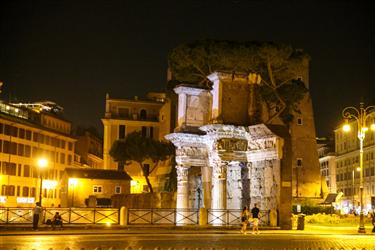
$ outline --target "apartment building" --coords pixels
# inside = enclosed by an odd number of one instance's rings
[[[0,184],[1,188],[0,201],[0,206],[11,207],[27,207],[39,200],[40,190],[43,201],[42,206],[59,206],[62,194],[60,180],[63,174],[65,167],[73,164],[74,154],[74,144],[76,139],[71,136],[71,123],[63,118],[59,113],[59,106],[54,107],[50,102],[45,105],[42,103],[29,105],[21,104],[12,104],[1,102],[0,105]],[[48,163],[45,169],[38,168],[37,161],[42,158],[47,159]]]
[[[103,155],[104,169],[117,169],[117,163],[113,161],[109,153],[112,145],[115,140],[125,138],[126,135],[134,131],[140,131],[146,137],[150,137],[159,140],[163,140],[165,135],[171,133],[171,100],[167,98],[165,93],[148,93],[145,98],[134,97],[134,99],[118,99],[110,98],[107,93],[106,100],[105,116],[102,120],[104,127]],[[131,187],[131,193],[137,193],[148,192],[148,187],[140,167],[136,163],[125,166],[125,171],[132,177]],[[167,176],[171,170],[170,162],[163,162],[150,174],[149,178],[154,190],[157,191],[163,188]]]
[[[333,142],[326,139],[318,139],[318,145],[317,143],[318,149],[319,160],[320,166],[320,170],[322,178],[326,183],[328,190],[329,193],[335,193],[337,192],[336,181],[336,156],[334,150],[334,144]]]
[[[336,171],[337,192],[343,192],[342,203],[341,205],[343,209],[349,211],[353,209],[357,209],[360,205],[360,182],[359,161],[359,141],[357,137],[357,123],[352,121],[350,131],[345,133],[341,127],[340,127],[335,130]],[[364,209],[366,211],[372,207],[371,200],[375,198],[375,131],[368,130],[364,141],[364,145],[363,166],[364,164],[363,175]],[[374,120],[368,121],[370,124]]]

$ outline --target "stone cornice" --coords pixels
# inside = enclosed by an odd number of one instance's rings
[[[232,80],[236,80],[248,81],[248,75],[245,73],[233,73],[235,74],[223,72],[215,72],[211,74],[206,77],[212,82],[227,80],[234,81]]]
[[[182,94],[197,95],[195,96],[199,95],[204,92],[209,93],[209,90],[205,89],[192,87],[182,86],[178,86],[174,88],[174,92],[177,94]]]
[[[183,133],[173,133],[166,135],[164,138],[172,142],[175,146],[179,147],[184,146],[204,147],[205,147],[206,143],[205,144],[205,139],[201,136],[195,134]]]

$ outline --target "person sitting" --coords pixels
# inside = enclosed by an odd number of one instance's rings
[[[51,223],[53,230],[55,227],[56,226],[60,225],[62,229],[63,225],[63,223],[61,215],[60,216],[59,212],[56,212],[52,220],[52,223]]]

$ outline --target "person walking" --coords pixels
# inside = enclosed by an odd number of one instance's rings
[[[249,212],[247,206],[245,206],[242,211],[241,214],[241,221],[242,225],[240,233],[241,232],[242,234],[246,234],[246,230],[248,222],[249,216]]]
[[[260,211],[258,207],[257,209],[257,204],[255,203],[253,208],[251,210],[253,226],[253,230],[252,234],[256,234],[255,233],[259,234],[259,228],[258,230],[259,220],[259,215]]]
[[[34,208],[33,209],[33,230],[37,230],[38,228],[39,219],[42,212],[42,207],[40,206],[40,202],[37,202]]]

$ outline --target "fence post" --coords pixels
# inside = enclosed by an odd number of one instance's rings
[[[128,208],[124,206],[123,205],[120,209],[120,225],[123,226],[127,226],[128,224]]]
[[[199,226],[206,226],[207,224],[207,219],[208,221],[207,214],[207,209],[203,207],[202,206],[199,210]]]

